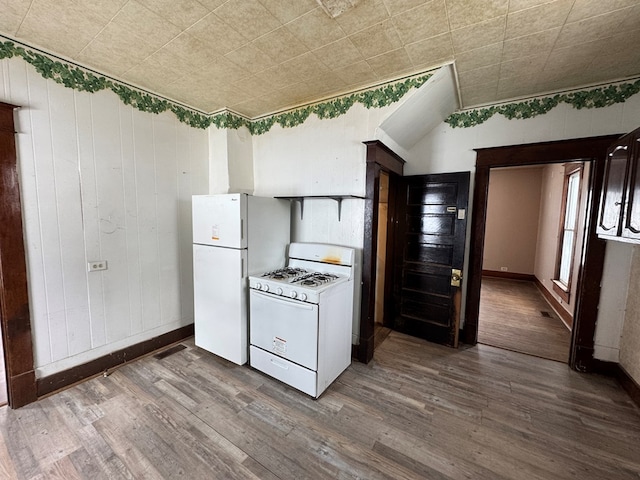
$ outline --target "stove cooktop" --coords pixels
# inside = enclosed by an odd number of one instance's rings
[[[295,286],[311,288],[317,287],[337,281],[340,277],[334,274],[322,272],[315,272],[300,268],[289,267],[267,272],[261,275],[260,279],[276,282],[286,283]]]
[[[286,267],[281,269],[270,271],[258,276],[249,276],[249,288],[276,295],[313,303],[317,303],[321,293],[343,282],[348,281],[349,277],[345,275],[320,271],[314,271],[310,268],[290,267]]]
[[[279,269],[273,271],[267,272],[261,275],[262,278],[276,280],[284,281],[293,280],[304,275],[308,273],[306,269],[290,267],[286,267]]]

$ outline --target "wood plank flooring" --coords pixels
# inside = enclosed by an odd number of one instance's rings
[[[191,339],[183,343],[187,348],[161,359],[149,356],[124,366],[105,377],[95,378],[18,410],[0,409],[0,477],[15,479],[335,479],[576,479],[638,479],[640,472],[640,412],[613,379],[571,372],[564,364],[482,345],[457,351],[392,331],[376,351],[371,364],[353,363],[317,401],[249,368],[233,365],[195,347]]]
[[[569,357],[571,333],[543,297],[534,282],[514,280],[483,276],[482,281],[478,329],[478,342],[527,354],[567,363]],[[547,312],[550,316],[546,317],[540,312]]]

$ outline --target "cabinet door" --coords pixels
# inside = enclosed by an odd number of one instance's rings
[[[629,172],[630,178],[626,203],[626,210],[624,216],[624,225],[622,235],[624,237],[634,239],[640,239],[640,169],[638,163],[640,155],[640,133],[638,133],[632,138],[631,145],[631,151]]]
[[[597,233],[601,235],[614,236],[619,236],[621,233],[622,221],[622,211],[625,195],[625,185],[627,176],[628,156],[629,151],[628,138],[624,137],[610,148],[608,152],[607,159],[604,182],[600,206],[600,214],[597,229]]]

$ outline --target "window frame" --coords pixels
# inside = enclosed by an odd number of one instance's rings
[[[553,290],[567,303],[569,303],[571,290],[577,235],[577,229],[580,218],[580,208],[582,192],[582,185],[584,166],[584,162],[572,162],[564,165],[563,189],[560,220],[558,233],[557,248],[554,277],[552,281]],[[570,179],[574,174],[578,174],[578,186],[575,217],[575,222],[571,230],[573,233],[573,241],[570,255],[569,264],[568,282],[565,284],[560,279],[560,271],[562,263],[562,256],[565,231],[571,229],[565,229],[565,223],[567,212],[567,205]]]

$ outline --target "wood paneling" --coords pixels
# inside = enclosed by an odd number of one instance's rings
[[[18,167],[22,191],[24,228],[37,376],[48,376],[132,344],[136,344],[192,323],[193,319],[190,204],[192,194],[208,192],[208,132],[180,124],[170,113],[158,114],[144,113],[123,104],[112,92],[104,91],[92,94],[74,91],[44,79],[29,66],[9,59],[0,62],[0,94],[25,107],[17,113]],[[108,270],[88,273],[87,261],[107,260]]]
[[[325,479],[330,478],[402,479],[559,479],[636,479],[640,473],[637,445],[640,440],[640,413],[613,378],[580,374],[559,363],[485,346],[454,350],[393,332],[377,350],[371,364],[353,363],[317,401],[248,367],[234,365],[194,347],[192,340],[182,342],[187,348],[159,360],[151,355],[18,410],[0,409],[0,467],[7,478],[24,479],[61,478]]]

